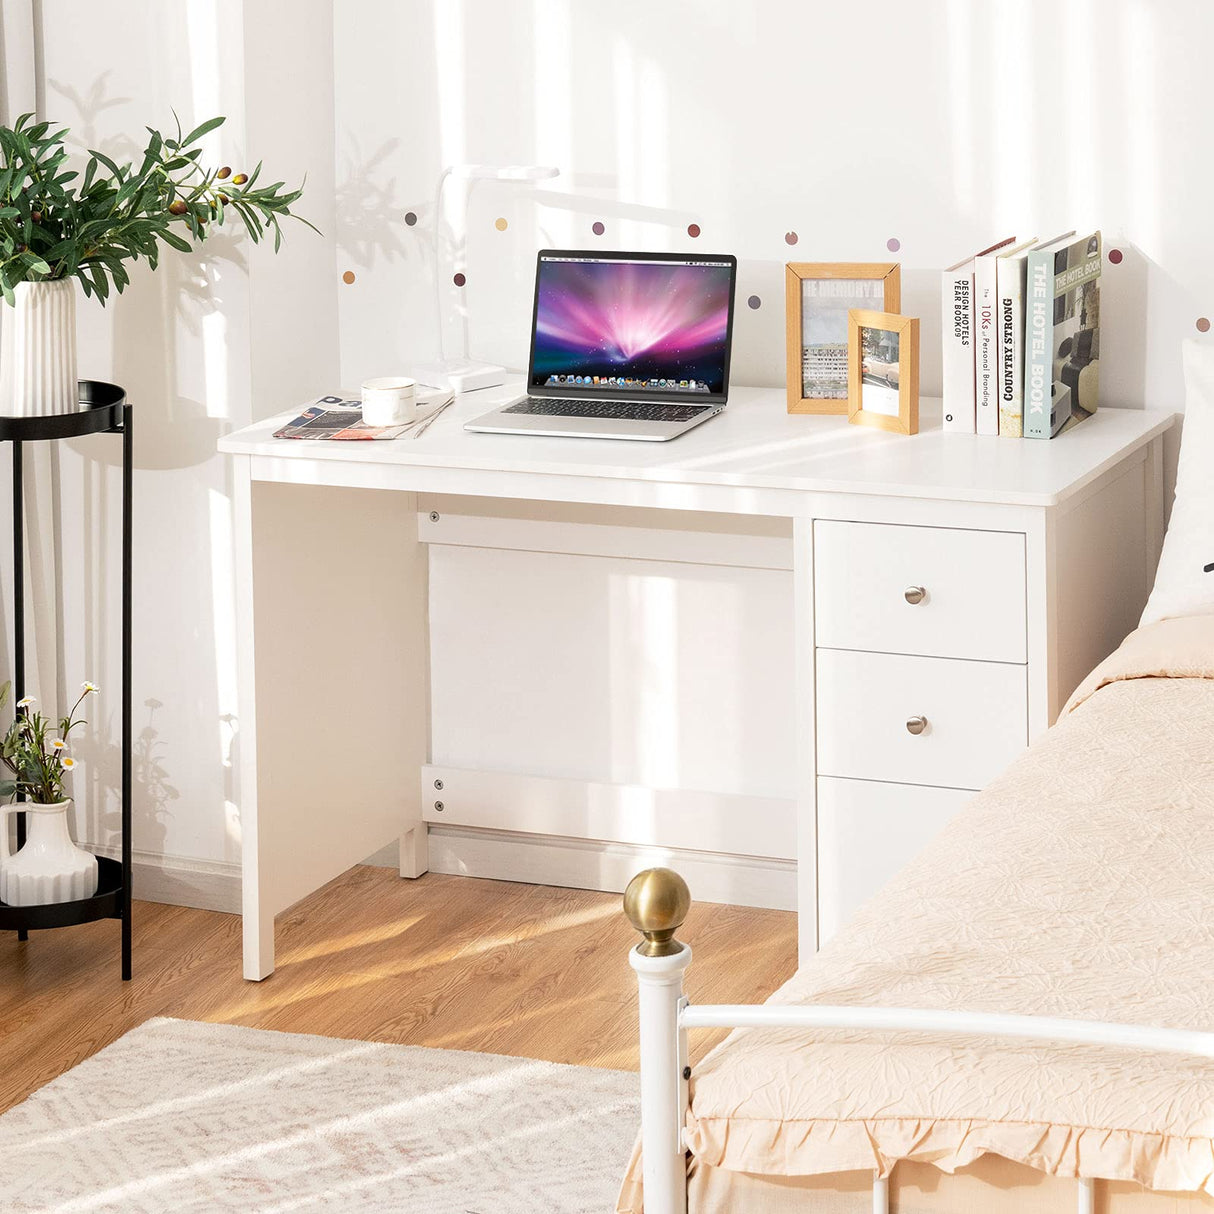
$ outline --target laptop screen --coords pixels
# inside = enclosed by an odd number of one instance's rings
[[[539,255],[530,381],[531,388],[561,394],[684,397],[724,396],[727,387],[735,263],[732,257],[571,253],[547,250]]]

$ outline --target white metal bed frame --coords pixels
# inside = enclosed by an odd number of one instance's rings
[[[685,1122],[688,1108],[688,1030],[700,1028],[860,1029],[986,1036],[1129,1048],[1207,1058],[1214,1057],[1214,1033],[1045,1017],[925,1009],[812,1005],[691,1005],[683,993],[683,976],[693,958],[691,948],[673,939],[691,904],[685,881],[670,869],[649,869],[634,877],[625,894],[625,912],[646,940],[631,950],[629,959],[638,979],[643,1178],[645,1214],[687,1214]],[[1096,1179],[1078,1178],[1077,1214],[1095,1214]],[[874,1214],[889,1213],[888,1179],[873,1175],[872,1206]]]

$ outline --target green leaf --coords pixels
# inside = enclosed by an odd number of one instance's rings
[[[192,251],[192,246],[184,239],[167,229],[159,233],[161,239],[175,249],[188,253]]]
[[[100,266],[95,264],[90,267],[93,283],[98,295],[99,300],[104,304],[109,294],[109,286],[104,269]]]
[[[182,139],[179,142],[181,146],[189,146],[225,122],[225,116],[217,116],[202,123]]]
[[[122,173],[117,164],[107,156],[97,150],[89,149],[89,155],[107,168],[113,177],[121,179]]]

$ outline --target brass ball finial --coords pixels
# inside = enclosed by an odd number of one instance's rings
[[[633,927],[646,938],[637,948],[641,955],[653,957],[668,956],[679,952],[682,946],[674,938],[674,933],[684,922],[691,905],[689,887],[679,874],[668,868],[651,868],[636,874],[626,888],[623,900],[624,910]]]

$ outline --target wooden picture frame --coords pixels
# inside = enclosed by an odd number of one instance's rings
[[[848,369],[848,419],[850,423],[868,426],[895,433],[913,435],[919,433],[919,318],[871,310],[851,310],[849,314]]]
[[[787,409],[788,413],[842,415],[848,413],[847,344],[847,313],[853,308],[871,306],[872,310],[895,313],[900,310],[900,263],[786,263],[786,365]],[[825,340],[810,344],[810,336],[822,336]]]

